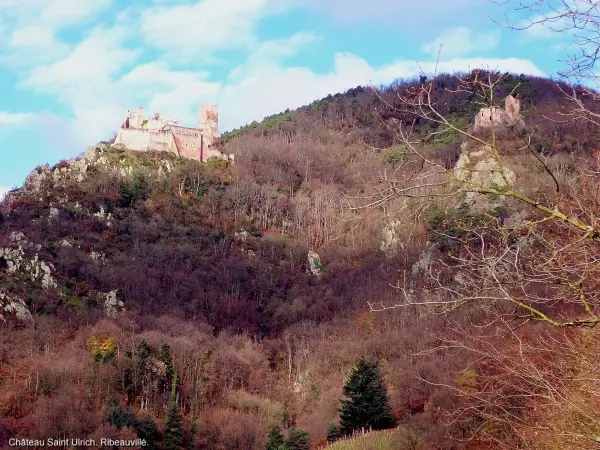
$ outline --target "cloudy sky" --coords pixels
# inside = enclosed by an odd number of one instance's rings
[[[283,110],[300,106],[331,93],[336,93],[361,84],[380,84],[433,69],[439,46],[443,45],[440,67],[444,72],[489,67],[521,73],[554,75],[568,49],[554,34],[540,28],[518,33],[498,25],[507,9],[482,0],[285,0],[0,0],[0,192],[20,184],[34,166],[74,156],[98,141],[109,138],[122,121],[126,109],[144,105],[147,111],[175,116],[185,125],[194,125],[197,104],[207,101],[220,104],[221,130],[228,130]]]

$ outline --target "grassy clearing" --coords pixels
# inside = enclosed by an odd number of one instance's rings
[[[420,450],[423,446],[423,439],[418,433],[411,429],[406,429],[398,428],[396,429],[372,432],[353,438],[349,438],[343,439],[326,448],[329,450]]]

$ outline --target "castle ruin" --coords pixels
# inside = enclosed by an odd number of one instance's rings
[[[147,151],[152,150],[170,152],[179,156],[204,162],[213,157],[227,159],[227,155],[215,148],[221,138],[221,134],[218,129],[218,105],[203,104],[198,109],[198,117],[197,128],[193,128],[181,126],[179,122],[169,117],[164,117],[157,113],[150,117],[145,117],[143,106],[135,110],[127,110],[125,119],[117,133],[114,145],[120,145],[129,150],[140,151]]]
[[[505,106],[502,108],[494,106],[495,107],[482,108],[478,114],[474,118],[474,132],[484,129],[488,129],[494,127],[500,128],[505,127],[512,127],[514,126],[520,129],[524,127],[524,122],[520,114],[520,101],[511,95],[509,95],[504,99]]]

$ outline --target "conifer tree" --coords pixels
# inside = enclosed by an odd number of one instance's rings
[[[197,422],[197,418],[194,416],[191,422],[186,442],[186,449],[189,450],[194,450],[197,448],[195,442],[198,429]]]
[[[145,361],[150,355],[151,349],[146,340],[142,340],[137,346],[135,350],[136,355],[140,361]]]
[[[164,446],[165,450],[180,450],[183,446],[183,431],[181,422],[182,420],[177,401],[177,397],[176,393],[177,389],[177,374],[175,374],[173,378],[171,397],[166,412],[164,430]]]
[[[329,424],[327,428],[326,437],[328,442],[333,442],[337,441],[340,437],[340,428],[333,424]]]
[[[267,444],[266,442],[265,450],[287,450],[287,446],[285,444],[283,435],[279,426],[274,426],[269,430],[268,439]]]
[[[168,389],[169,384],[171,384],[174,370],[170,344],[163,344],[160,349],[160,352],[158,358],[165,366],[165,378],[161,382],[161,389],[166,393]]]
[[[287,450],[309,450],[310,445],[308,432],[298,429],[293,428],[289,430],[288,437],[285,448]]]
[[[169,379],[173,376],[173,362],[171,352],[171,347],[167,344],[163,344],[161,347],[158,360],[165,364],[166,374]]]
[[[156,437],[156,424],[151,416],[147,415],[138,422],[136,427],[138,438],[146,440],[145,450],[154,450],[157,448],[155,443]]]
[[[368,360],[363,356],[353,370],[343,390],[346,400],[341,400],[342,406],[340,413],[341,417],[340,426],[342,433],[349,434],[364,427],[375,430],[386,429],[395,426],[396,422],[389,405],[387,390],[381,376],[378,362]]]

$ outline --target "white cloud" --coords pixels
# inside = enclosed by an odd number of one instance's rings
[[[195,121],[186,120],[201,101],[213,99],[220,89],[220,83],[208,81],[210,73],[203,71],[196,72],[190,71],[172,71],[165,62],[153,62],[148,64],[139,65],[116,82],[117,88],[121,91],[136,91],[138,99],[144,102],[150,111],[157,112],[179,118],[184,124],[193,125]]]
[[[11,190],[12,189],[6,186],[0,186],[0,201],[2,200],[7,192]]]
[[[57,28],[60,28],[76,24],[82,25],[81,23],[96,15],[102,11],[107,9],[112,5],[112,0],[88,0],[84,1],[78,0],[47,0],[45,8],[41,11],[40,18],[42,23],[53,25]]]
[[[84,1],[74,0],[0,0],[0,14],[17,19],[18,25],[29,24],[41,24],[49,26],[56,29],[76,24],[80,25],[85,21],[111,6],[113,0],[88,0]]]
[[[32,66],[61,57],[69,50],[69,44],[57,38],[57,32],[75,26],[80,27],[105,10],[112,4],[112,0],[0,0],[0,38],[9,44],[0,49],[0,60],[3,64],[11,66]]]
[[[435,72],[440,73],[444,73],[467,72],[474,69],[485,69],[529,75],[544,76],[545,74],[537,68],[535,64],[529,60],[517,58],[489,58],[480,57],[476,58],[457,58],[450,60],[437,63],[431,60],[423,62],[401,61],[397,61],[381,68],[377,72],[379,83],[386,83],[396,78],[407,78],[423,73],[431,75]]]
[[[171,6],[157,6],[144,10],[141,16],[141,33],[147,43],[168,53],[169,57],[181,59],[200,55],[209,56],[218,50],[239,48],[251,45],[257,41],[255,30],[260,19],[270,12],[268,0],[205,0],[197,3]]]
[[[319,37],[312,33],[306,32],[300,32],[284,39],[278,39],[262,42],[255,46],[245,62],[239,65],[229,73],[229,81],[234,80],[244,76],[247,71],[252,71],[254,67],[258,67],[264,64],[280,63],[284,60],[299,53],[305,47],[318,41]]]
[[[92,92],[109,81],[112,75],[118,73],[125,67],[134,63],[139,55],[138,51],[128,49],[122,46],[122,41],[127,35],[127,30],[117,27],[108,29],[97,28],[84,40],[75,47],[66,58],[47,66],[39,66],[32,70],[29,76],[24,80],[23,85],[39,92],[54,93],[61,97],[70,97],[74,91],[78,93],[83,86]]]
[[[0,110],[0,128],[7,126],[18,126],[23,125],[30,121],[33,117],[33,114],[29,113],[12,113],[5,111]]]
[[[496,29],[491,31],[478,33],[470,30],[464,27],[457,27],[455,28],[443,30],[439,36],[434,40],[423,45],[421,50],[434,58],[436,58],[441,45],[442,47],[441,58],[444,59],[467,56],[475,52],[484,53],[489,51],[495,49],[500,41],[500,31]]]
[[[47,65],[38,66],[31,70],[21,83],[22,87],[29,88],[36,92],[50,95],[71,109],[73,117],[69,121],[69,126],[64,128],[65,133],[62,138],[61,145],[83,146],[109,137],[108,132],[118,124],[129,99],[134,97],[135,92],[120,91],[114,81],[120,72],[134,65],[139,55],[139,51],[129,49],[123,46],[123,40],[129,35],[125,28],[117,26],[112,28],[96,28],[64,58]],[[56,119],[49,115],[45,120],[51,120],[52,125],[46,128],[51,129],[56,127]]]
[[[57,40],[51,27],[36,25],[31,25],[15,29],[8,39],[8,45],[5,50],[2,60],[3,64],[14,66],[30,65],[33,63],[43,63],[52,61],[67,54],[69,50],[69,46],[63,42]]]

